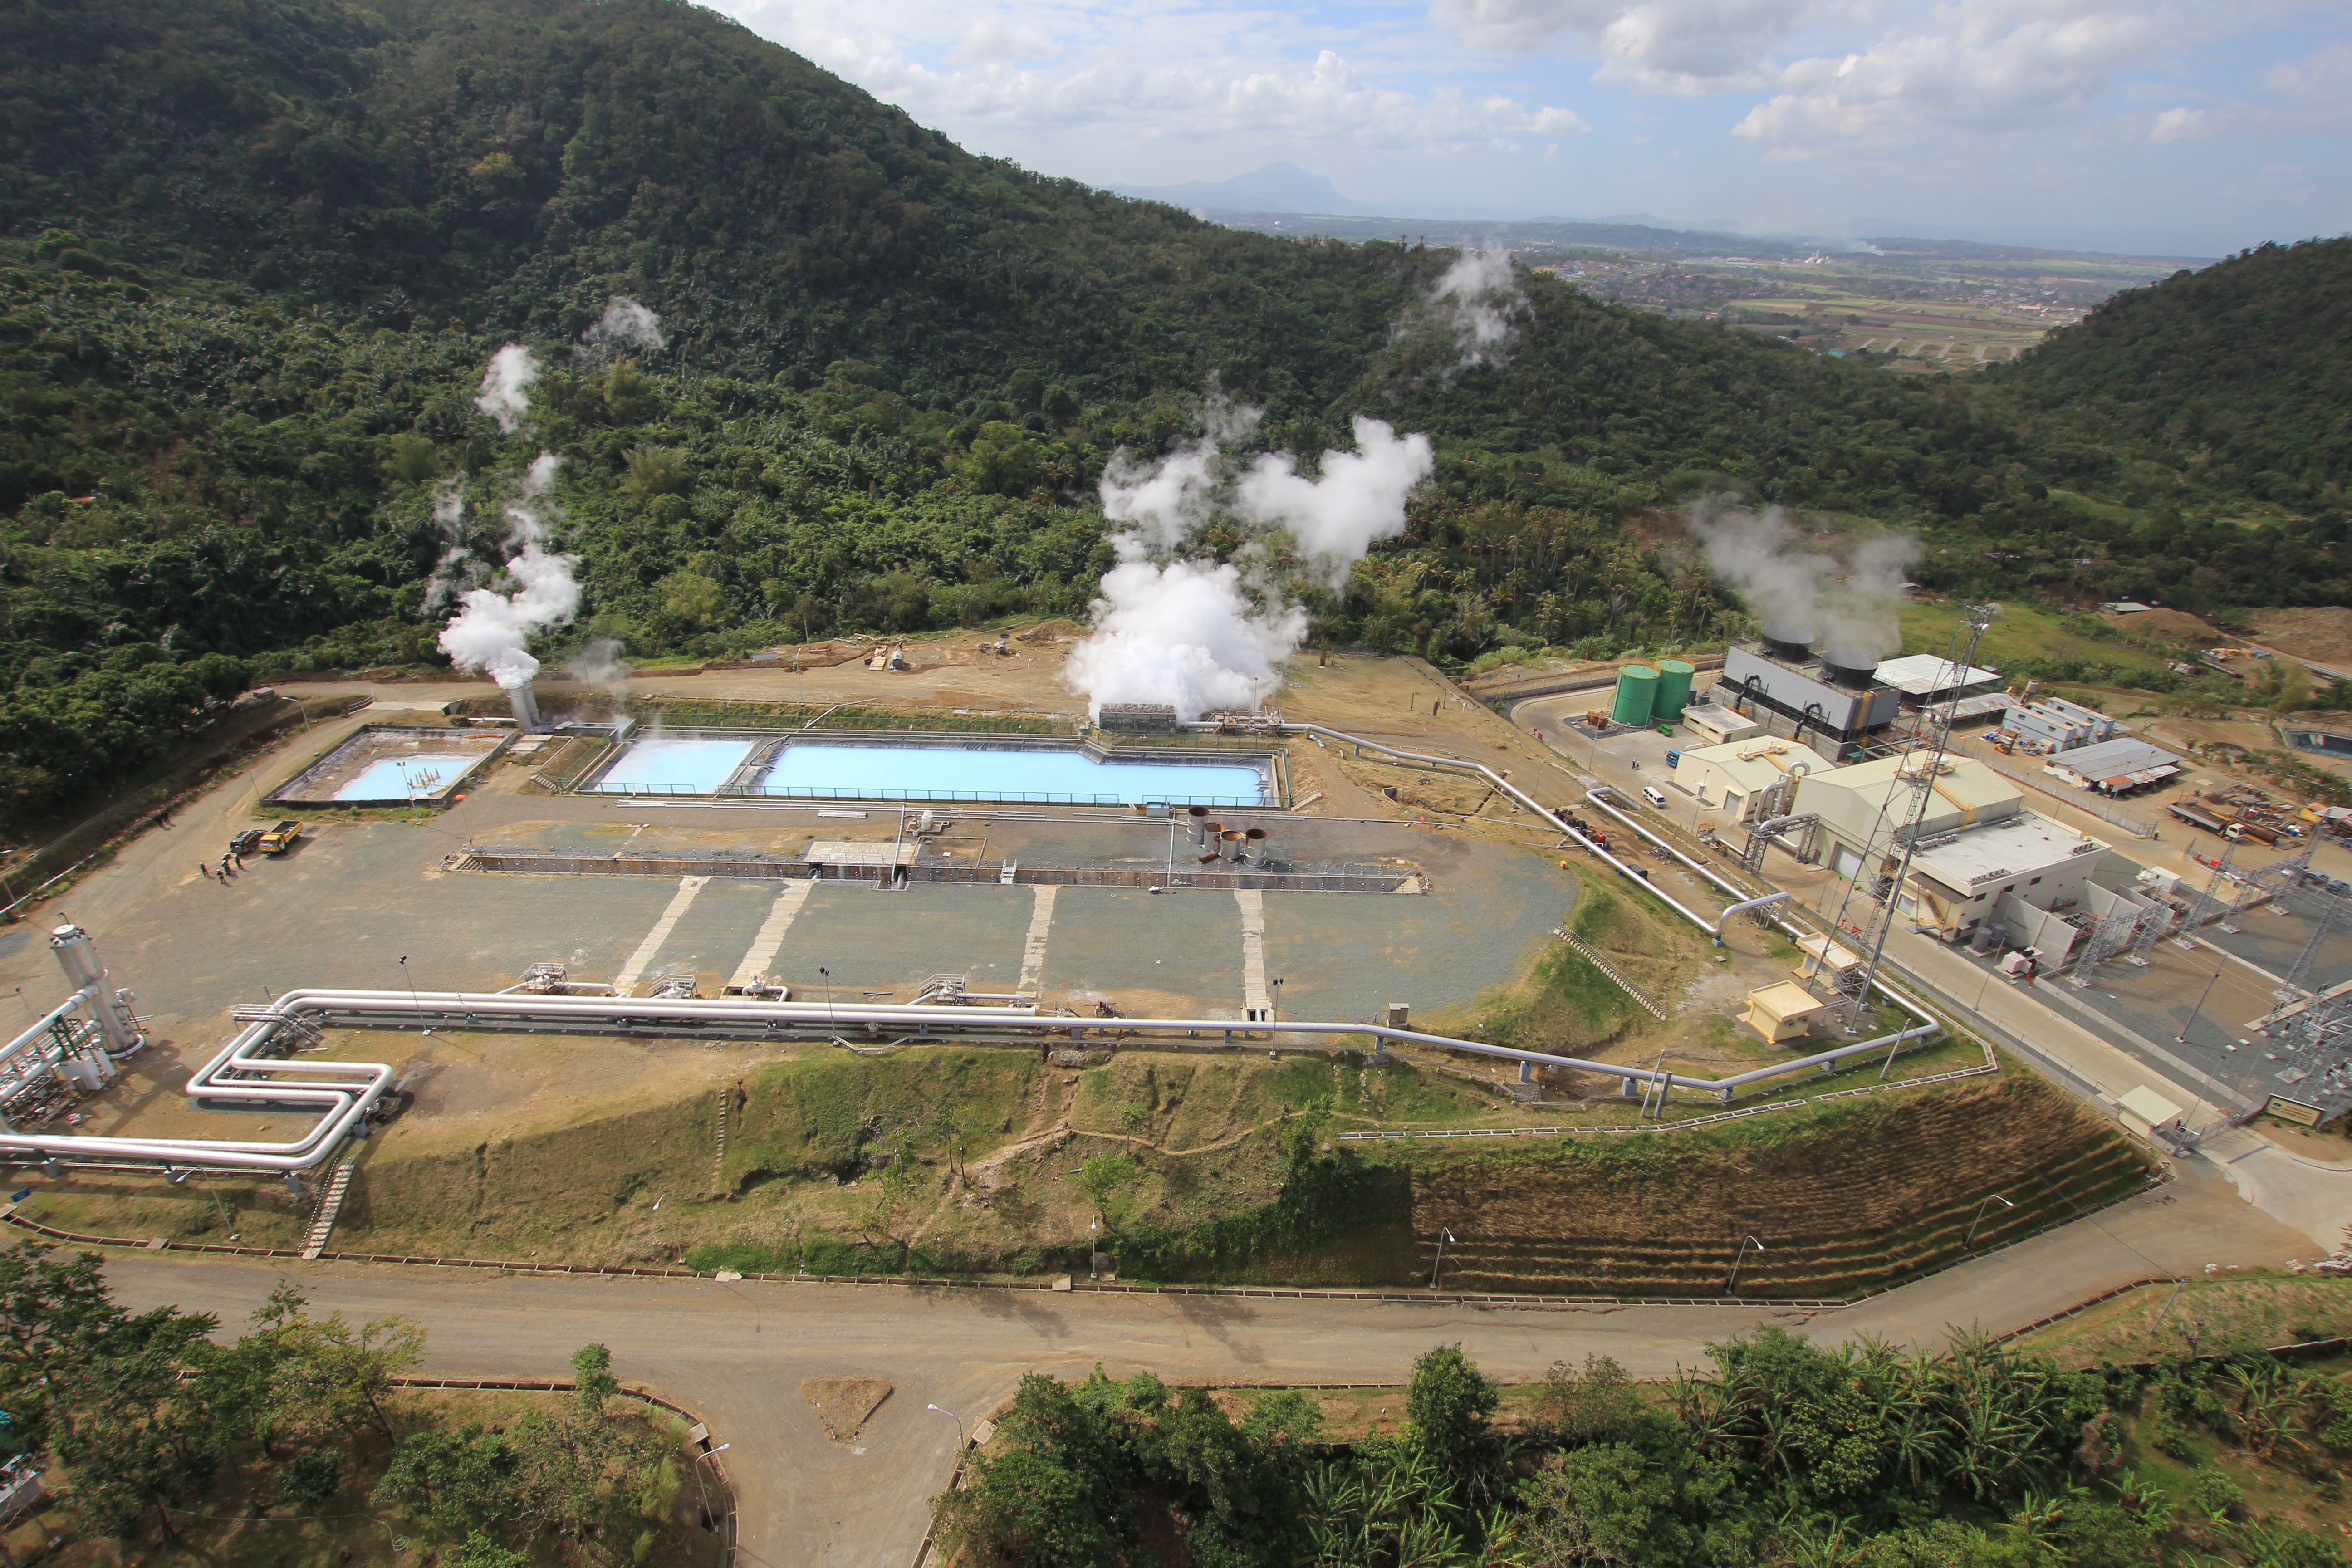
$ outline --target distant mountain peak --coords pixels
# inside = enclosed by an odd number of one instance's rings
[[[1377,216],[1382,209],[1341,195],[1328,176],[1315,174],[1285,160],[1276,160],[1255,170],[1219,182],[1193,181],[1164,187],[1112,186],[1119,194],[1212,212],[1270,212],[1349,216]]]

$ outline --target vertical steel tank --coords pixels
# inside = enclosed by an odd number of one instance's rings
[[[1611,713],[1612,722],[1632,726],[1645,726],[1650,721],[1659,683],[1659,671],[1646,665],[1629,665],[1621,669],[1614,693]]]
[[[1679,659],[1664,658],[1656,662],[1657,680],[1651,719],[1652,723],[1672,723],[1677,721],[1688,701],[1696,669],[1690,663]]]

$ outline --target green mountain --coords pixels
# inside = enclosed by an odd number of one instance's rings
[[[1470,367],[1425,301],[1453,251],[1244,234],[965,153],[884,104],[711,13],[662,0],[396,0],[374,12],[322,0],[26,4],[0,13],[0,813],[54,810],[165,743],[242,671],[434,661],[425,583],[453,542],[496,562],[494,522],[454,542],[432,521],[435,487],[457,484],[485,519],[541,446],[561,454],[559,544],[583,557],[583,634],[706,657],[838,626],[914,629],[1024,612],[1082,613],[1108,556],[1093,484],[1116,447],[1156,453],[1192,426],[1212,387],[1266,409],[1257,441],[1309,453],[1340,442],[1359,412],[1436,436],[1439,482],[1319,617],[1328,634],[1464,660],[1502,645],[1654,648],[1720,631],[1720,594],[1621,526],[1632,514],[1717,489],[1919,527],[1931,546],[1921,579],[1958,591],[2148,597],[2180,604],[2344,602],[2341,331],[2342,241],[2254,253],[2120,299],[2011,371],[1926,386],[1731,330],[1601,305],[1546,276],[1528,275],[1508,363]],[[530,436],[501,437],[472,402],[486,361],[503,342],[530,342],[544,364]],[[617,293],[658,310],[670,343],[618,363],[581,352],[580,333]]]

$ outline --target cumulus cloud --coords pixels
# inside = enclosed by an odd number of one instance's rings
[[[1846,57],[1800,59],[1779,71],[1779,89],[1733,128],[1742,138],[1780,148],[1867,138],[1881,141],[1948,132],[2002,132],[2037,127],[2075,117],[2110,87],[2116,70],[2157,53],[2175,40],[2171,30],[2155,15],[2056,4],[2022,18],[2011,5],[1985,4],[1948,12],[1944,27],[1891,38]]]
[[[1561,135],[1591,129],[1572,109],[1503,93],[1473,93],[1444,86],[1414,91],[1369,79],[1352,58],[1328,44],[1328,32],[1281,13],[1170,6],[1142,12],[1073,5],[1018,5],[976,17],[940,0],[892,0],[888,5],[819,0],[786,6],[760,0],[735,0],[730,6],[756,27],[929,122],[1054,132],[1098,130],[1153,140],[1202,141],[1225,137],[1337,142],[1398,151],[1486,146],[1499,139]],[[1364,50],[1381,52],[1385,31],[1376,26],[1357,33]]]
[[[2157,116],[2149,132],[2149,142],[2158,143],[2195,139],[2206,133],[2210,119],[2208,110],[2177,107],[2163,110]]]
[[[1647,91],[1696,92],[1754,85],[1767,79],[1769,49],[1822,8],[1820,0],[1433,0],[1430,19],[1476,49],[1506,53],[1530,53],[1561,44],[1601,60],[1601,80]]]

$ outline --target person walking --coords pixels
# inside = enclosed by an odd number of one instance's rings
[[[205,879],[210,880],[212,877],[211,869],[205,862],[200,861],[199,866],[200,875],[204,876]]]
[[[241,873],[243,867],[243,860],[241,853],[233,850],[232,853],[236,869]]]

